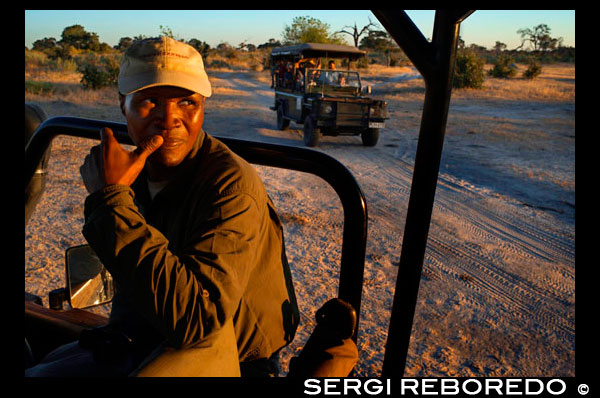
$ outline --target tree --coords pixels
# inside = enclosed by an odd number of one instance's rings
[[[48,38],[40,39],[33,42],[32,50],[42,51],[47,50],[53,50],[57,47],[57,42],[55,38],[54,37],[50,37]]]
[[[172,38],[172,39],[181,41],[183,41],[175,37],[174,32],[173,34],[172,29],[167,26],[159,25],[160,35],[161,36]]]
[[[334,33],[345,33],[351,35],[353,38],[355,48],[356,47],[358,47],[360,38],[363,34],[367,33],[367,34],[371,31],[370,27],[378,27],[377,24],[373,23],[369,17],[369,23],[366,25],[359,31],[355,22],[353,27],[349,26],[344,26],[344,28],[347,28],[352,29],[352,32],[349,32],[343,29]]]
[[[101,46],[98,35],[95,33],[87,32],[83,26],[79,25],[72,25],[63,29],[62,38],[59,44],[66,48],[69,45],[73,46],[75,49],[84,50],[99,51]]]
[[[293,19],[291,26],[285,26],[282,36],[283,37],[284,45],[289,45],[312,42],[313,43],[325,43],[344,44],[343,40],[337,33],[331,34],[329,33],[330,25],[315,18],[305,16],[301,16]]]
[[[372,51],[385,54],[386,60],[386,65],[391,67],[392,61],[392,53],[401,51],[400,49],[392,39],[390,35],[385,31],[370,30],[367,35],[361,39],[359,47],[362,49],[371,49]]]
[[[554,49],[562,43],[562,38],[551,38],[550,33],[551,29],[545,24],[539,24],[532,29],[524,28],[517,30],[521,37],[522,43],[517,49],[522,48],[527,41],[533,46],[534,51],[542,50],[543,51]]]
[[[227,42],[222,42],[218,44],[216,48],[219,51],[229,51],[233,50],[233,47]]]
[[[269,48],[278,47],[282,46],[281,42],[278,40],[273,39],[275,38],[270,38],[268,41],[268,42],[258,45],[257,49]]]
[[[192,38],[186,43],[193,47],[201,54],[205,61],[206,61],[210,47],[211,46],[207,43],[194,38]]]
[[[493,48],[496,53],[500,53],[505,50],[506,50],[507,46],[506,44],[499,41],[496,41],[496,42]]]
[[[115,46],[115,49],[122,51],[126,50],[133,42],[133,39],[129,37],[122,37],[119,41],[118,45]]]
[[[371,49],[375,51],[384,51],[389,48],[394,46],[392,39],[386,31],[372,30],[368,32],[367,36],[363,37],[360,42],[359,47],[363,49],[366,48]]]
[[[486,48],[483,46],[473,43],[468,46],[468,49],[477,54],[482,54],[486,52]]]

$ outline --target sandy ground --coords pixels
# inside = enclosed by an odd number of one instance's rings
[[[405,376],[575,376],[575,228],[575,154],[574,99],[565,99],[500,99],[465,90],[453,94],[439,179]],[[359,137],[325,137],[317,149],[337,158],[351,170],[364,191],[368,204],[369,224],[359,342],[360,359],[356,369],[357,376],[378,376],[381,370],[401,246],[424,93],[423,81],[409,68],[401,73],[365,76],[365,81],[373,87],[373,96],[388,100],[389,119],[376,147],[363,147]],[[314,311],[336,294],[343,221],[341,206],[333,190],[322,179],[302,173],[256,166],[284,222],[288,255],[302,312],[301,324],[294,342],[282,352],[284,374],[291,356],[298,353],[314,326]],[[77,169],[93,142],[65,137],[53,141],[47,190],[25,231],[25,288],[43,297],[47,306],[47,292],[64,285],[64,249],[85,242],[81,234],[85,193]],[[301,127],[293,124],[287,132],[275,128],[275,113],[267,108],[274,102],[267,75],[236,72],[211,73],[215,93],[206,103],[205,130],[211,134],[303,147]],[[65,115],[124,121],[111,96],[86,105],[76,101],[32,97],[50,116]],[[559,81],[574,87],[574,67],[565,74],[541,76],[549,82]],[[95,312],[106,313],[109,307],[98,307]]]

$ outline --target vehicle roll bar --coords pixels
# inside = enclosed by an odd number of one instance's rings
[[[359,317],[360,313],[367,233],[367,207],[363,192],[351,172],[340,162],[327,154],[306,148],[294,147],[276,144],[262,143],[224,137],[216,137],[231,149],[250,163],[311,173],[325,180],[337,193],[343,206],[344,216],[343,238],[338,291],[338,297],[352,305]],[[36,131],[25,148],[25,188],[28,185],[45,151],[57,135],[64,135],[99,140],[101,127],[112,128],[117,141],[123,144],[132,145],[133,143],[127,133],[127,124],[72,117],[54,117],[43,122]],[[358,322],[352,339],[357,342]]]
[[[418,28],[403,10],[372,10],[373,13],[405,53],[424,78],[426,89],[418,142],[401,252],[382,372],[382,377],[403,376],[405,367],[427,241],[433,206],[450,100],[460,23],[474,11],[472,10],[436,10],[432,42],[428,42]]]

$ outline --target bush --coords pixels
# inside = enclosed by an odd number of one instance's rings
[[[498,57],[494,66],[488,73],[491,76],[498,78],[510,78],[515,76],[517,72],[517,68],[514,64],[514,60],[512,57],[502,54],[498,56]]]
[[[368,57],[362,57],[364,58],[359,58],[356,62],[356,68],[359,69],[368,69],[369,59]]]
[[[66,59],[58,58],[56,59],[52,59],[48,61],[48,67],[52,70],[66,72],[76,72],[78,68],[77,63],[72,59]]]
[[[25,49],[25,67],[42,67],[46,65],[48,61],[48,57],[43,51],[30,50]]]
[[[210,68],[230,68],[230,65],[226,62],[220,59],[213,59],[208,66]]]
[[[523,78],[529,79],[533,79],[541,74],[542,70],[542,68],[536,60],[534,60],[529,63],[528,67],[523,73]]]
[[[54,91],[54,86],[51,82],[33,81],[25,81],[25,92],[41,95],[50,94]]]
[[[482,88],[484,80],[484,67],[485,61],[469,50],[465,50],[458,53],[456,58],[456,62],[453,81],[453,88]]]
[[[78,71],[83,75],[80,81],[83,85],[85,89],[97,89],[108,86],[116,85],[117,83],[119,72],[119,65],[117,60],[113,57],[102,56],[99,60],[94,57],[87,57],[78,68]]]

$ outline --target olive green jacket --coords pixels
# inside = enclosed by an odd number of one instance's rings
[[[119,325],[131,337],[152,347],[166,339],[168,344],[176,348],[192,347],[210,333],[220,328],[227,319],[233,319],[241,362],[267,357],[292,341],[298,322],[298,309],[283,245],[282,227],[263,185],[254,168],[219,141],[205,133],[201,133],[194,147],[181,166],[180,173],[151,201],[144,171],[130,187],[123,185],[110,185],[88,196],[85,201],[83,234],[116,281],[117,289],[110,318],[111,324]]]

